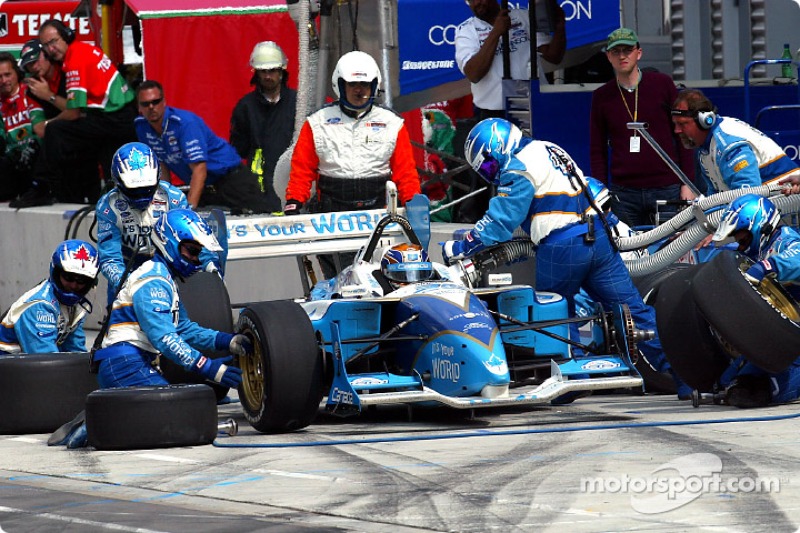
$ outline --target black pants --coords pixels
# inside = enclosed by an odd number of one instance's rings
[[[225,176],[214,183],[212,187],[207,187],[200,199],[200,206],[221,206],[229,208],[233,214],[252,213],[265,213],[278,212],[282,209],[280,200],[275,193],[274,189],[270,187],[266,194],[261,192],[258,182],[258,177],[242,164],[228,172]]]
[[[17,169],[13,161],[4,156],[0,158],[0,201],[7,201],[12,200],[29,189],[32,184],[32,172],[29,170],[21,170]]]
[[[49,123],[45,131],[44,153],[51,170],[49,178],[51,191],[59,201],[95,203],[99,198],[101,191],[101,181],[99,177],[98,166],[102,169],[104,178],[110,179],[110,171],[111,161],[116,150],[125,143],[137,141],[137,137],[133,124],[136,113],[133,106],[129,105],[116,112],[110,113],[92,109],[86,111],[86,115],[74,121],[57,120]]]

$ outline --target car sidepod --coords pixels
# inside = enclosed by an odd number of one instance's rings
[[[449,396],[474,396],[493,397],[507,392],[510,380],[505,351],[497,325],[484,304],[477,296],[459,285],[443,285],[439,287],[426,287],[426,291],[404,297],[397,306],[396,319],[399,323],[418,313],[418,318],[410,323],[403,329],[403,333],[413,336],[419,336],[420,340],[403,341],[404,346],[398,347],[397,362],[406,373],[415,372],[421,376],[425,385],[441,394]]]

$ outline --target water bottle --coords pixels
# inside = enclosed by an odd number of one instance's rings
[[[793,78],[793,63],[785,63],[781,65],[781,73],[782,77],[787,78]],[[790,48],[788,43],[784,45],[783,53],[781,59],[793,60]]]

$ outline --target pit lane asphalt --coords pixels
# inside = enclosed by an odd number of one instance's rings
[[[48,435],[0,436],[0,527],[2,531],[157,531],[161,532],[410,531],[518,532],[523,531],[796,531],[800,520],[800,443],[797,404],[746,411],[720,405],[704,405],[696,409],[672,396],[614,395],[595,395],[568,406],[469,411],[385,407],[345,421],[321,412],[316,422],[301,432],[279,435],[260,435],[247,424],[237,403],[219,406],[220,419],[235,418],[241,427],[237,437],[219,435],[214,445],[151,450],[122,451],[70,450],[45,445]],[[647,480],[670,478],[670,483],[697,481],[715,472],[727,488],[738,481],[742,493],[713,486],[699,490],[654,490],[642,492]],[[758,490],[742,491],[763,482]]]

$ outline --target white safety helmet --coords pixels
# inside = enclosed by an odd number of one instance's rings
[[[382,80],[380,71],[378,66],[374,59],[368,54],[360,51],[353,51],[343,55],[337,63],[332,75],[332,84],[334,92],[341,105],[344,101],[345,87],[345,82],[371,82],[372,95],[365,104],[358,106],[347,101],[347,107],[356,110],[361,110],[371,106],[377,93],[378,86],[380,85]]]
[[[250,56],[250,66],[256,70],[268,70],[280,68],[285,70],[288,64],[286,56],[280,47],[274,41],[264,41],[256,44]]]

